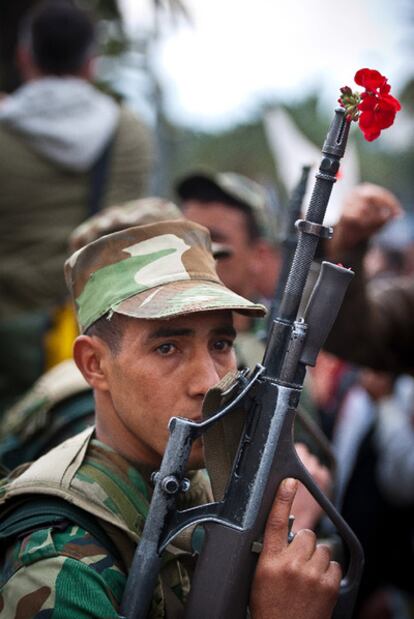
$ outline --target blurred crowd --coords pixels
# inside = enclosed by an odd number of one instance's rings
[[[0,341],[0,460],[5,472],[35,458],[94,422],[93,392],[72,360],[72,343],[77,334],[76,320],[64,283],[63,263],[71,254],[106,234],[158,221],[188,219],[209,229],[219,277],[234,292],[271,308],[285,256],[281,217],[288,217],[287,208],[276,218],[267,190],[255,180],[227,170],[217,172],[203,169],[197,164],[171,187],[169,196],[150,196],[150,178],[158,162],[151,129],[131,110],[94,86],[94,55],[96,48],[94,24],[87,14],[64,2],[44,2],[22,21],[16,55],[23,85],[0,100]],[[318,261],[325,259],[351,267],[355,274],[339,315],[314,368],[308,370],[295,425],[295,442],[311,473],[358,536],[365,553],[365,566],[354,619],[409,619],[414,617],[414,409],[414,330],[411,322],[414,311],[414,235],[410,221],[397,197],[385,187],[362,182],[349,193],[331,239],[319,242]],[[235,319],[238,368],[253,367],[263,359],[267,330],[258,319],[238,314]],[[298,494],[296,527],[311,526],[323,537],[330,534],[331,526],[304,488]]]

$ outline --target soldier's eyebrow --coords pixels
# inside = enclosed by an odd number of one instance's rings
[[[148,335],[148,339],[151,340],[161,338],[179,336],[187,336],[194,335],[194,330],[189,328],[172,327],[166,326],[162,326],[152,332]]]
[[[148,340],[152,340],[162,338],[185,336],[195,336],[195,330],[193,329],[182,327],[173,327],[165,325],[160,327],[156,329],[148,335]],[[237,333],[234,327],[226,324],[219,327],[215,328],[211,331],[212,335],[225,335],[235,339]]]
[[[212,334],[217,335],[221,335],[228,336],[234,339],[237,335],[236,329],[231,325],[224,325],[222,326],[212,330]]]

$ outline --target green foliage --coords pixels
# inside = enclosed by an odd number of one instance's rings
[[[263,125],[259,117],[248,123],[240,125],[223,132],[215,133],[200,132],[177,127],[167,124],[165,128],[168,134],[169,148],[169,170],[168,174],[170,185],[178,178],[194,170],[202,168],[214,171],[232,171],[243,174],[260,182],[278,187],[280,191],[284,191],[277,174],[264,132]]]
[[[410,79],[403,89],[399,97],[404,109],[408,110],[412,115],[414,112],[414,78]]]
[[[360,151],[361,176],[364,181],[376,183],[385,186],[396,194],[399,198],[407,211],[414,211],[414,204],[412,176],[414,168],[414,150],[413,148],[393,153],[374,148],[370,148],[363,144]]]
[[[119,6],[117,0],[75,0],[75,4],[76,4],[81,8],[92,11],[94,13],[101,19],[121,20],[121,14]]]

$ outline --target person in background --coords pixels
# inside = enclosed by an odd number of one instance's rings
[[[412,604],[414,590],[410,576],[414,559],[412,532],[414,497],[412,492],[414,468],[411,455],[414,445],[414,435],[412,419],[412,376],[402,374],[412,374],[414,370],[412,359],[414,348],[412,317],[414,309],[414,289],[412,273],[408,273],[402,243],[397,250],[387,237],[387,225],[404,214],[396,196],[382,186],[365,183],[356,187],[348,196],[340,219],[334,229],[333,241],[324,247],[328,257],[353,268],[356,273],[325,347],[342,362],[358,364],[356,378],[341,404],[334,433],[334,444],[341,453],[342,483],[342,514],[357,534],[365,550],[366,564],[357,607],[357,618],[414,616],[409,612],[401,610],[407,602]]]
[[[67,239],[71,231],[85,219],[103,207],[145,195],[153,162],[152,138],[148,129],[129,109],[93,87],[94,68],[95,28],[89,15],[66,0],[49,1],[38,4],[21,22],[17,53],[18,63],[24,85],[0,100],[0,293],[0,337],[2,344],[0,359],[0,411],[23,393],[50,364],[45,350],[44,337],[60,318],[55,309],[66,295],[62,272],[63,264],[67,254]]]
[[[258,183],[242,175],[231,172],[214,173],[202,172],[193,172],[176,182],[175,189],[184,215],[189,219],[207,227],[213,240],[230,247],[232,254],[218,265],[218,271],[223,282],[236,292],[255,298],[271,300],[275,289],[280,267],[280,258],[278,246],[278,229],[276,213],[272,211],[268,195]]]
[[[368,246],[368,240],[388,222],[397,217],[402,216],[402,209],[396,196],[386,189],[376,185],[364,184],[357,187],[349,196],[344,206],[342,216],[335,227],[332,241],[326,244],[325,250],[329,258],[342,263],[354,270],[356,274],[348,290],[337,319],[325,345],[326,350],[348,361],[379,370],[389,371],[395,373],[413,373],[414,330],[412,326],[412,318],[414,310],[414,280],[411,274],[378,278],[369,283],[364,275],[363,262]]]
[[[396,380],[394,391],[390,398],[382,402],[379,411],[375,439],[378,448],[381,452],[381,459],[378,464],[377,475],[378,483],[384,494],[390,501],[399,506],[405,506],[414,505],[414,377],[407,375],[400,375]]]
[[[359,367],[353,384],[347,391],[336,415],[336,421],[333,431],[333,447],[337,460],[337,480],[336,506],[356,534],[364,550],[365,564],[355,611],[356,618],[363,619],[382,616],[398,619],[402,616],[397,609],[413,599],[414,589],[411,576],[414,560],[414,550],[412,542],[414,501],[413,496],[414,469],[411,455],[414,445],[414,432],[411,424],[413,379],[408,376],[397,378],[391,373]]]
[[[259,299],[269,306],[275,289],[280,267],[280,253],[278,247],[278,231],[275,213],[270,210],[268,197],[264,189],[256,182],[242,175],[231,172],[215,173],[194,171],[176,182],[175,191],[179,199],[179,203],[185,217],[208,228],[211,234],[212,240],[223,244],[231,250],[231,254],[218,264],[218,273],[224,283],[235,292],[253,299]],[[252,367],[262,360],[264,351],[263,334],[266,330],[261,323],[246,317],[240,316],[235,319],[238,330],[237,354],[240,366]]]

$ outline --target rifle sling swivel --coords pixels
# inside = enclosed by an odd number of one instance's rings
[[[321,238],[325,238],[330,239],[333,235],[333,228],[329,226],[326,226],[302,219],[296,220],[295,226],[299,232],[312,235]]]

